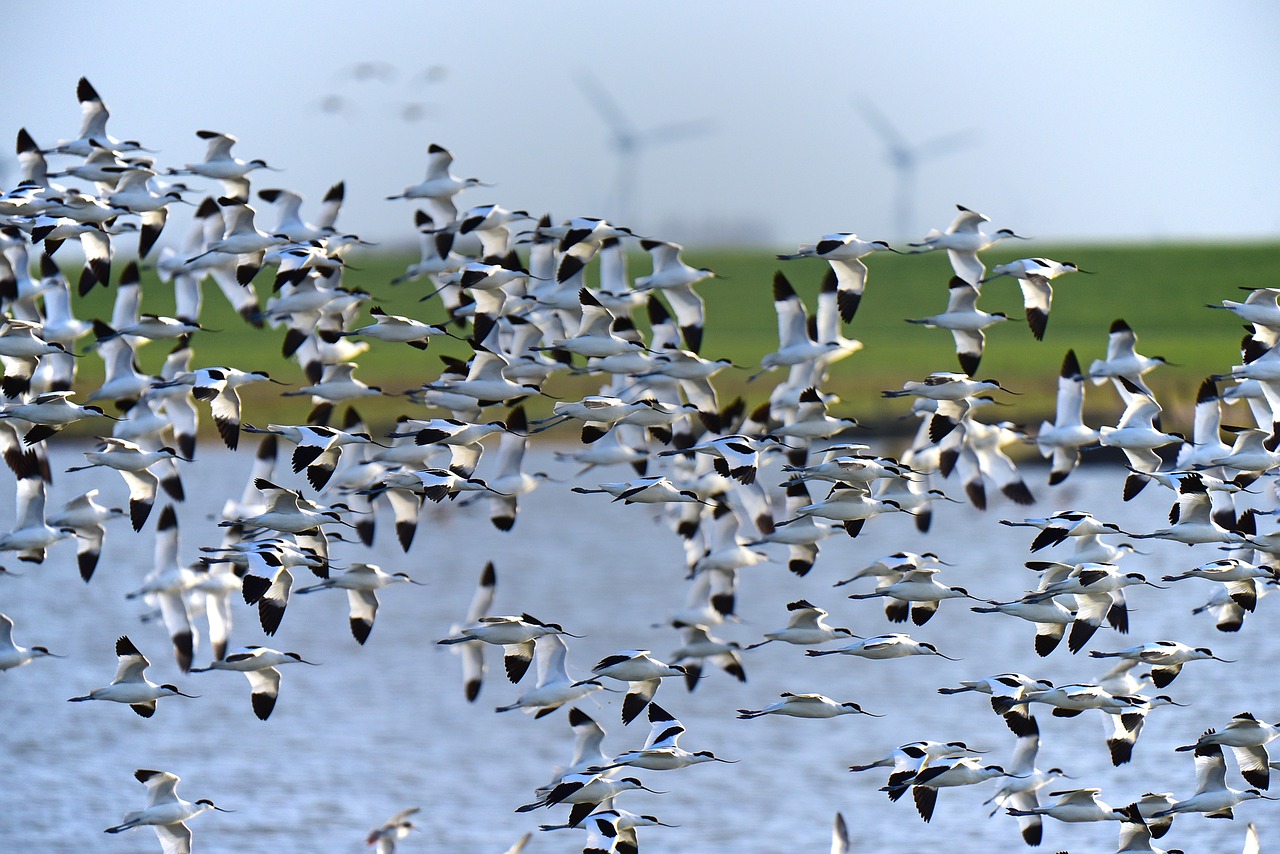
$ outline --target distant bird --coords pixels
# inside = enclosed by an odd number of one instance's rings
[[[157,523],[152,568],[138,588],[125,596],[127,600],[145,597],[149,603],[158,604],[161,616],[172,643],[175,659],[181,669],[186,673],[190,668],[194,654],[195,634],[191,622],[188,596],[201,579],[197,574],[179,561],[179,533],[177,517],[172,505],[168,504],[162,510]]]
[[[155,714],[158,699],[173,696],[193,697],[194,695],[185,694],[172,684],[157,685],[146,679],[145,672],[150,665],[149,661],[125,635],[116,640],[115,650],[118,660],[117,672],[110,685],[97,689],[84,696],[70,698],[69,702],[80,702],[92,700],[101,700],[128,704],[140,716],[149,718]]]
[[[866,487],[836,484],[825,499],[795,509],[796,516],[776,523],[777,527],[788,526],[805,517],[814,516],[832,520],[842,525],[849,537],[857,537],[868,519],[887,513],[902,511],[901,504],[891,499],[874,498]]]
[[[1163,409],[1148,392],[1128,377],[1120,377],[1117,381],[1128,395],[1126,408],[1116,426],[1104,426],[1099,429],[1099,445],[1120,448],[1124,453],[1131,467],[1141,472],[1153,472],[1158,470],[1163,462],[1155,450],[1170,444],[1185,442],[1184,436],[1174,433],[1166,433],[1155,424]],[[1129,492],[1133,494],[1142,487],[1138,486]]]
[[[836,812],[833,824],[831,854],[848,854],[849,850],[849,836],[847,826],[843,816],[840,812]]]
[[[203,798],[191,803],[178,797],[176,787],[181,778],[172,773],[139,768],[133,775],[148,788],[148,803],[144,809],[126,813],[121,824],[107,828],[105,832],[114,834],[140,826],[152,826],[166,854],[190,854],[192,847],[192,833],[185,823],[207,811],[214,810],[225,812],[233,811],[216,806],[212,800]]]
[[[394,854],[397,842],[407,837],[410,832],[422,830],[410,820],[415,815],[420,811],[421,807],[412,807],[399,812],[378,827],[373,829],[366,840],[366,845],[376,845],[376,854]]]
[[[883,397],[892,398],[911,396],[937,401],[956,401],[976,397],[984,392],[1000,390],[1013,394],[995,379],[975,380],[970,375],[947,372],[935,372],[921,381],[907,381],[901,390],[886,390],[881,393]]]
[[[906,790],[904,784],[935,760],[959,756],[965,754],[980,754],[984,752],[972,749],[963,742],[914,741],[899,746],[888,755],[868,763],[849,766],[849,772],[861,772],[877,768],[892,768],[886,787],[890,800],[897,801]]]
[[[886,612],[891,622],[906,622],[909,610],[912,621],[917,625],[923,625],[930,620],[944,599],[965,598],[977,601],[965,588],[942,585],[934,577],[939,570],[929,567],[909,569],[900,579],[868,593],[850,594],[849,599],[889,598],[897,601],[886,606]]]
[[[329,482],[341,458],[342,448],[349,445],[362,445],[377,444],[367,432],[347,432],[321,425],[288,425],[270,424],[264,429],[242,424],[245,432],[274,434],[296,444],[291,460],[294,473],[306,470],[308,480],[315,489],[322,490]]]
[[[615,501],[621,501],[625,504],[640,503],[654,504],[667,503],[703,503],[704,499],[694,491],[677,487],[671,480],[664,476],[649,476],[622,482],[608,482],[599,484],[597,488],[574,487],[570,490],[579,494],[605,493],[613,495]]]
[[[517,520],[519,498],[531,492],[549,476],[544,472],[524,472],[524,464],[528,443],[528,422],[523,405],[518,405],[509,412],[505,422],[505,431],[500,438],[495,463],[494,473],[489,482],[489,489],[485,494],[490,504],[490,520],[496,529],[506,532],[513,528]]]
[[[1280,329],[1280,289],[1268,287],[1255,288],[1243,287],[1249,293],[1244,302],[1223,299],[1219,305],[1205,304],[1207,308],[1228,310],[1246,322],[1274,329]]]
[[[170,381],[154,386],[160,388],[191,386],[191,395],[197,400],[209,403],[215,426],[225,445],[231,450],[237,450],[241,425],[241,401],[237,389],[243,385],[259,382],[276,382],[264,371],[248,371],[227,367],[208,367],[178,374]]]
[[[793,479],[786,486],[786,502],[785,509],[788,517],[797,518],[796,522],[775,530],[760,539],[745,545],[754,546],[768,543],[786,545],[788,549],[788,570],[799,576],[804,576],[810,571],[818,555],[818,543],[830,536],[836,527],[821,522],[813,515],[797,516],[798,510],[813,503],[806,484]]]
[[[1115,810],[1099,798],[1102,789],[1094,788],[1086,788],[1056,791],[1049,794],[1059,799],[1053,804],[1024,809],[1015,807],[1006,808],[1007,813],[1014,816],[1048,816],[1064,822],[1073,823],[1111,820],[1115,818]]]
[[[375,323],[342,333],[345,336],[363,336],[396,343],[404,343],[421,350],[427,349],[431,337],[449,335],[448,331],[442,327],[430,325],[406,316],[389,314],[380,307],[374,306],[369,312]]]
[[[1168,851],[1153,846],[1152,839],[1163,835],[1161,822],[1167,822],[1171,819],[1158,819],[1149,824],[1139,801],[1122,808],[1113,809],[1111,818],[1121,821],[1117,850],[1118,854],[1138,854],[1142,852],[1149,854],[1176,854],[1181,849],[1172,849]],[[1147,801],[1151,795],[1146,795],[1142,800]]]
[[[1046,656],[1058,647],[1068,626],[1073,624],[1077,615],[1075,611],[1069,609],[1053,597],[1034,602],[1022,600],[1000,603],[993,603],[988,606],[972,606],[971,610],[978,613],[1003,613],[1032,622],[1036,628],[1033,643],[1036,654],[1040,656]]]

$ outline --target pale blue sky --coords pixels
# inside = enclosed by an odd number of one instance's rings
[[[22,125],[44,146],[77,134],[75,83],[83,73],[112,109],[111,133],[160,149],[161,164],[180,165],[203,156],[196,129],[225,130],[242,138],[237,154],[283,166],[254,185],[296,188],[314,202],[335,179],[348,181],[342,227],[383,240],[413,238],[411,205],[382,199],[421,179],[427,144],[437,141],[455,153],[455,172],[495,183],[460,196],[462,206],[492,202],[556,216],[619,215],[608,129],[577,83],[582,72],[592,73],[639,130],[684,121],[708,121],[709,132],[642,151],[631,225],[652,235],[688,243],[730,233],[784,248],[834,230],[895,239],[895,181],[882,144],[857,105],[869,97],[910,142],[972,130],[966,146],[920,163],[913,232],[947,225],[956,202],[987,213],[994,224],[1043,239],[1271,237],[1280,229],[1280,10],[1273,2],[874,3],[654,2],[635,4],[374,2],[365,4],[225,1],[215,4],[161,2],[8,4],[0,113],[5,150]],[[343,72],[373,59],[396,65],[395,80],[359,82]],[[327,114],[319,105],[333,95],[349,111]],[[401,117],[410,102],[423,112],[416,122]],[[433,80],[413,79],[428,68],[444,69]]]

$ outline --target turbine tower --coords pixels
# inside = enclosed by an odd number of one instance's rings
[[[916,177],[921,162],[954,153],[977,143],[977,133],[972,130],[954,132],[934,137],[923,142],[912,145],[874,104],[864,99],[859,104],[863,117],[882,140],[886,148],[886,158],[895,172],[896,178],[894,221],[897,239],[908,239],[920,236],[915,230],[915,213]]]
[[[648,148],[703,136],[713,131],[710,120],[696,120],[671,123],[644,130],[637,128],[598,79],[588,72],[581,72],[575,80],[587,100],[608,127],[610,134],[609,144],[618,160],[612,200],[609,200],[609,218],[617,217],[619,224],[631,226],[635,223],[638,212],[637,193],[639,162],[642,152]]]

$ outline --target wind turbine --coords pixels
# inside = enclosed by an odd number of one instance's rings
[[[918,236],[914,229],[914,208],[917,171],[922,161],[947,155],[973,145],[977,140],[977,132],[972,130],[954,132],[934,137],[914,145],[910,144],[882,112],[867,99],[858,104],[865,120],[881,138],[887,149],[886,156],[896,175],[895,222],[896,236],[900,239]]]
[[[640,154],[648,148],[698,137],[712,132],[712,123],[708,120],[695,120],[664,124],[645,130],[638,129],[614,99],[594,75],[582,71],[575,80],[585,97],[610,130],[610,146],[617,157],[617,172],[611,206],[622,224],[633,225],[636,213],[636,188]]]

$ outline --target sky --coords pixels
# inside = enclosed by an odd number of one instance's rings
[[[302,193],[313,206],[337,179],[348,184],[341,228],[387,243],[415,240],[412,203],[384,199],[423,178],[429,143],[451,150],[456,174],[493,184],[458,196],[460,208],[489,203],[555,217],[602,216],[650,236],[688,244],[747,243],[787,249],[826,233],[852,231],[870,239],[906,240],[948,224],[958,203],[988,215],[997,227],[1049,241],[1273,238],[1280,224],[1280,6],[1269,0],[1215,4],[1180,2],[810,2],[790,5],[752,0],[611,4],[500,2],[260,2],[102,4],[74,0],[53,5],[21,2],[6,7],[6,49],[0,53],[0,137],[10,141],[23,126],[44,146],[78,134],[77,79],[86,75],[111,109],[110,133],[154,147],[161,166],[178,166],[204,157],[199,128],[238,135],[237,156],[267,160],[285,171],[259,174],[253,187],[282,186]],[[919,154],[913,191],[905,195],[889,156],[888,133]],[[629,192],[619,184],[618,122],[639,134]],[[7,141],[0,168],[4,184],[18,180]],[[645,132],[675,127],[673,136],[645,137]]]

